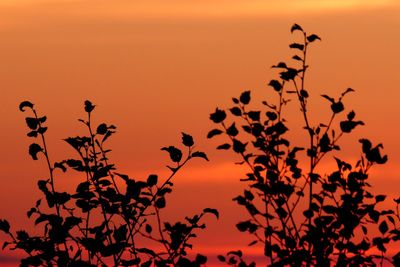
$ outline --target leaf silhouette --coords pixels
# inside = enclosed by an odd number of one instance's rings
[[[310,34],[312,35],[307,36],[307,41],[310,42],[314,42],[316,40],[321,40],[321,39],[318,35],[314,34]]]
[[[177,148],[173,146],[168,146],[170,147],[163,147],[161,150],[167,151],[169,153],[170,159],[174,162],[180,162],[182,158],[182,151]]]
[[[89,113],[93,111],[95,107],[89,100],[86,100],[84,103],[84,110]]]
[[[278,92],[281,91],[282,87],[282,86],[280,82],[276,80],[271,80],[268,85],[272,87],[273,87],[274,90]]]
[[[108,128],[106,124],[104,123],[100,124],[97,128],[96,133],[100,135],[103,135],[107,133]]]
[[[304,49],[304,45],[297,43],[293,43],[288,46],[293,49],[297,49],[301,51],[305,50]]]
[[[297,24],[293,24],[293,26],[291,28],[291,33],[293,33],[295,31],[303,31],[303,30],[301,26]]]
[[[147,179],[147,182],[148,186],[153,186],[157,184],[158,180],[158,176],[153,174],[154,175],[149,175]]]
[[[235,125],[235,123],[231,123],[233,124],[229,127],[228,127],[226,131],[228,135],[232,136],[236,136],[238,133],[238,131]]]
[[[36,144],[37,143],[32,143],[29,147],[29,153],[31,156],[33,160],[38,160],[37,154],[40,152],[44,151],[43,150],[40,145]]]
[[[217,148],[217,149],[222,150],[227,150],[232,146],[230,144],[226,143],[225,144],[219,145]]]
[[[31,102],[27,101],[24,101],[20,103],[19,108],[20,111],[24,112],[26,107],[31,108],[29,109],[33,109],[33,105],[34,106]]]
[[[221,130],[218,129],[214,129],[212,130],[207,134],[207,138],[211,138],[217,135],[219,135],[223,133]]]
[[[225,120],[226,116],[226,113],[222,110],[218,110],[220,109],[216,108],[216,111],[210,115],[210,119],[215,123],[220,123]]]
[[[7,234],[8,234],[10,229],[10,225],[8,221],[4,219],[0,219],[0,231],[2,231],[6,233]]]
[[[215,215],[218,220],[219,218],[219,214],[218,210],[211,208],[207,208],[203,209],[204,214],[205,213],[209,213]]]
[[[24,120],[26,120],[26,123],[29,128],[33,130],[36,130],[37,129],[39,124],[39,120],[35,118],[28,117]]]
[[[242,113],[241,109],[237,107],[234,107],[230,109],[230,111],[233,115],[237,116],[241,116],[242,114]]]
[[[387,233],[388,229],[389,229],[386,221],[385,220],[381,222],[379,226],[379,230],[383,235]]]
[[[241,103],[243,103],[245,105],[249,104],[249,103],[251,99],[250,95],[250,91],[244,91],[241,95],[239,99]]]
[[[191,155],[191,157],[197,157],[205,159],[206,161],[210,161],[209,160],[207,156],[204,152],[196,151],[197,152],[193,152]]]
[[[187,134],[182,132],[182,142],[184,146],[190,147],[194,145],[194,142],[192,136],[191,136]]]

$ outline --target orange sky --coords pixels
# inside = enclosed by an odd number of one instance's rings
[[[85,99],[91,99],[97,106],[95,119],[118,125],[118,133],[109,144],[113,149],[112,158],[121,171],[139,177],[155,172],[162,173],[168,157],[159,149],[164,145],[179,144],[181,131],[192,133],[200,148],[208,153],[211,163],[196,161],[177,177],[175,190],[170,204],[183,214],[193,212],[207,206],[220,208],[223,218],[217,223],[210,221],[210,230],[198,239],[198,247],[210,251],[210,245],[216,247],[240,247],[251,240],[246,236],[236,233],[234,226],[240,215],[231,200],[240,190],[238,181],[243,170],[236,170],[233,162],[238,159],[230,153],[214,151],[217,142],[205,140],[206,133],[213,126],[208,117],[216,106],[227,107],[232,96],[237,96],[242,90],[252,90],[254,96],[260,100],[267,98],[270,90],[266,85],[274,76],[270,66],[291,56],[288,45],[292,38],[288,29],[295,22],[301,24],[306,31],[316,33],[324,40],[313,47],[310,56],[309,89],[314,96],[311,110],[318,111],[326,103],[317,96],[323,93],[337,95],[349,86],[357,91],[345,101],[368,124],[343,141],[344,156],[351,158],[358,156],[357,140],[362,136],[384,144],[389,157],[389,163],[375,171],[373,182],[377,191],[396,195],[400,186],[398,176],[400,144],[397,139],[400,134],[400,128],[397,124],[400,113],[400,25],[398,1],[368,0],[321,1],[315,0],[287,0],[283,1],[259,0],[184,0],[111,1],[99,0],[0,0],[0,88],[2,130],[0,134],[1,153],[0,158],[0,217],[8,218],[17,228],[31,225],[25,218],[25,212],[37,198],[36,181],[46,175],[44,161],[32,162],[27,154],[28,140],[23,115],[17,109],[20,100],[32,100],[40,111],[48,116],[48,139],[53,161],[72,155],[72,151],[61,139],[81,132],[76,119],[83,115],[82,104]],[[193,198],[193,205],[183,205],[181,200],[188,196]],[[69,185],[68,177],[62,177],[59,184]]]

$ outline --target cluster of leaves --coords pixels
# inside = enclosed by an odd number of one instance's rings
[[[172,178],[192,158],[208,159],[205,153],[194,150],[194,141],[190,135],[182,133],[182,143],[185,148],[186,153],[174,146],[161,148],[168,153],[173,165],[169,167],[171,174],[165,180],[152,173],[146,180],[136,180],[125,174],[118,173],[114,164],[110,163],[109,156],[110,150],[105,147],[106,141],[115,133],[116,127],[105,123],[93,127],[91,118],[95,107],[90,101],[85,101],[84,106],[87,118],[78,120],[87,128],[88,136],[66,137],[65,141],[75,150],[77,157],[52,163],[50,159],[45,136],[47,128],[45,127],[46,117],[40,117],[31,102],[25,101],[18,106],[22,112],[30,110],[34,116],[25,118],[29,129],[28,136],[37,140],[29,146],[29,153],[33,160],[38,160],[40,155],[44,157],[49,171],[49,179],[38,181],[38,187],[45,197],[37,201],[35,206],[27,212],[27,216],[34,220],[35,225],[42,228],[40,235],[33,235],[23,230],[13,233],[7,220],[0,220],[0,230],[9,235],[9,241],[4,243],[3,248],[23,250],[29,255],[21,260],[21,266],[174,266],[202,266],[207,262],[207,258],[199,253],[193,260],[188,257],[188,249],[192,248],[192,239],[196,237],[195,231],[206,228],[202,218],[207,214],[219,216],[216,209],[206,208],[198,214],[186,217],[183,221],[173,222],[163,222],[161,212],[166,206],[166,195],[172,192]],[[56,173],[71,170],[79,173],[82,179],[76,187],[75,192],[60,191],[56,186]]]
[[[363,122],[355,119],[355,112],[351,111],[344,116],[344,97],[355,90],[348,88],[338,98],[322,95],[328,102],[331,114],[326,123],[311,124],[310,114],[308,107],[310,93],[305,84],[308,67],[306,59],[309,46],[321,38],[314,34],[309,35],[296,23],[291,29],[291,33],[299,33],[302,41],[290,44],[290,48],[295,51],[293,68],[282,62],[271,67],[279,71],[279,79],[270,80],[269,85],[277,96],[277,102],[262,101],[266,109],[254,110],[250,107],[251,91],[245,91],[237,98],[233,98],[233,106],[227,111],[218,108],[209,117],[218,127],[208,132],[208,139],[223,134],[230,140],[220,145],[216,149],[232,150],[242,158],[241,164],[245,164],[250,168],[246,178],[242,179],[245,184],[244,193],[232,199],[247,210],[249,218],[236,224],[238,230],[249,234],[255,238],[249,245],[262,244],[267,263],[273,266],[329,266],[333,264],[337,266],[374,266],[378,263],[390,263],[396,266],[400,266],[400,253],[394,255],[386,255],[388,244],[400,240],[399,227],[400,219],[398,209],[381,210],[378,205],[385,200],[386,196],[372,194],[368,181],[368,172],[373,165],[384,164],[387,160],[387,156],[381,154],[381,145],[373,146],[369,140],[361,138],[362,150],[360,158],[354,165],[335,157],[337,169],[330,174],[320,174],[317,169],[318,164],[329,154],[340,149],[338,142],[343,136],[350,133]],[[308,140],[306,144],[295,144],[287,139],[288,123],[283,111],[291,99],[298,103],[303,120],[304,133]],[[220,256],[220,260],[234,266],[254,266],[243,261],[241,251],[230,251],[226,257]],[[230,123],[227,118],[229,113],[233,118]]]

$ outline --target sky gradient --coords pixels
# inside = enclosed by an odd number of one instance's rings
[[[175,180],[176,188],[170,198],[169,209],[176,217],[193,213],[205,207],[214,207],[220,210],[222,218],[219,222],[209,220],[209,230],[202,234],[195,245],[199,250],[222,254],[229,249],[242,247],[251,241],[248,236],[237,233],[234,225],[244,213],[230,200],[242,190],[238,181],[246,170],[233,164],[238,158],[231,153],[216,151],[214,147],[222,142],[206,140],[205,136],[213,126],[208,116],[217,107],[228,108],[232,97],[250,89],[258,103],[269,97],[272,89],[267,87],[268,81],[276,77],[270,66],[282,60],[288,60],[292,54],[287,45],[294,39],[289,30],[292,23],[299,23],[307,32],[318,34],[323,40],[311,48],[308,87],[312,97],[311,112],[317,112],[314,121],[327,119],[327,103],[318,95],[325,94],[336,96],[349,86],[357,90],[344,101],[367,124],[343,140],[341,156],[352,160],[360,155],[357,139],[364,136],[375,142],[382,142],[389,157],[389,163],[372,171],[372,182],[376,191],[394,196],[398,195],[400,181],[398,177],[400,142],[400,127],[397,122],[400,114],[400,49],[400,5],[394,1],[327,1],[305,0],[266,1],[224,0],[189,1],[173,0],[143,1],[63,0],[52,1],[30,0],[0,0],[0,60],[0,105],[2,129],[0,136],[1,153],[0,158],[0,217],[8,219],[15,228],[32,227],[25,214],[39,195],[35,182],[46,175],[45,162],[31,160],[27,152],[30,141],[27,136],[24,115],[17,110],[20,101],[29,100],[35,103],[38,111],[48,117],[48,139],[51,156],[54,161],[73,156],[73,151],[60,139],[83,132],[77,120],[83,115],[83,101],[89,99],[96,104],[95,121],[116,124],[118,132],[109,144],[113,150],[112,159],[121,172],[140,178],[146,177],[148,173],[166,173],[167,156],[159,149],[166,145],[179,144],[181,131],[192,134],[199,148],[208,154],[211,162],[193,161]],[[56,182],[61,186],[68,186],[79,178],[70,171]],[[298,106],[292,106],[289,114],[293,121],[299,121]]]

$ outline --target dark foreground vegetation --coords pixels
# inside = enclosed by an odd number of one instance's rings
[[[332,115],[326,120],[314,124],[307,106],[312,93],[305,84],[308,70],[307,57],[310,46],[319,41],[319,36],[307,33],[296,23],[290,30],[300,40],[289,45],[293,54],[291,65],[282,61],[274,66],[279,77],[269,82],[268,100],[263,101],[263,111],[251,108],[251,94],[248,90],[233,100],[232,107],[225,110],[217,108],[209,117],[217,126],[208,133],[208,138],[221,138],[222,142],[216,149],[232,150],[248,168],[247,176],[242,178],[244,191],[232,200],[248,211],[248,217],[237,223],[236,229],[252,236],[254,240],[249,245],[262,246],[266,266],[400,266],[400,253],[387,253],[388,247],[396,247],[400,236],[399,199],[387,200],[385,195],[374,195],[368,182],[370,168],[387,162],[387,156],[381,153],[382,145],[373,143],[366,138],[360,139],[360,159],[355,162],[347,162],[331,154],[340,149],[339,141],[364,123],[356,117],[356,113],[344,105],[346,96],[354,91],[350,87],[337,96],[321,95]],[[206,154],[194,149],[194,139],[183,132],[181,147],[167,146],[162,148],[170,158],[170,176],[162,178],[152,174],[140,181],[118,172],[109,158],[110,149],[106,146],[108,138],[114,134],[117,127],[103,123],[93,126],[92,118],[95,107],[90,101],[85,101],[86,118],[79,120],[87,130],[87,136],[69,137],[63,140],[76,151],[76,157],[57,162],[51,161],[46,143],[46,117],[39,114],[31,102],[25,101],[20,104],[20,110],[27,113],[28,136],[35,140],[29,147],[29,153],[33,160],[43,159],[48,169],[48,179],[38,181],[38,187],[43,195],[27,213],[41,234],[33,235],[24,230],[14,231],[5,219],[0,220],[0,230],[9,236],[2,249],[23,250],[27,256],[21,260],[21,266],[202,266],[207,264],[207,256],[192,252],[192,243],[198,232],[206,228],[203,219],[205,215],[219,217],[218,211],[212,208],[204,208],[200,213],[188,216],[177,222],[164,222],[161,215],[168,196],[173,190],[173,176],[190,161],[196,158],[208,160]],[[288,119],[285,112],[288,104],[299,106],[302,119],[298,124],[308,144],[296,144],[288,138]],[[73,193],[57,187],[57,177],[67,171],[79,172],[82,178]],[[255,262],[247,262],[241,250],[217,256],[222,263],[238,267],[255,266]],[[318,167],[323,159],[334,161],[337,170],[327,173],[320,173]],[[381,209],[384,201],[393,202],[393,209]]]

